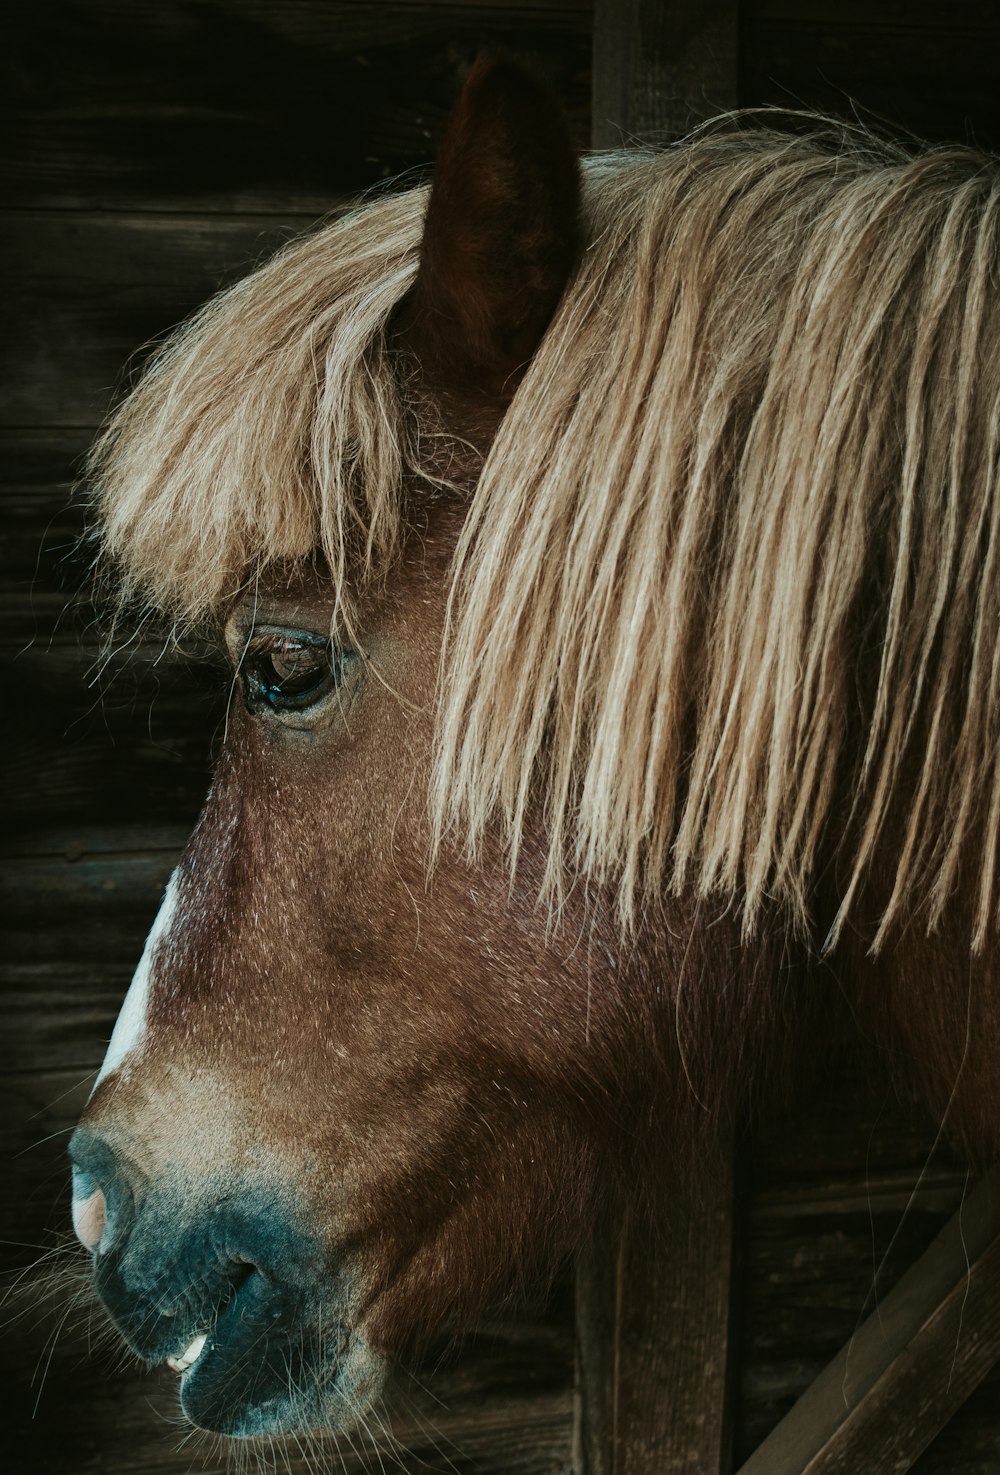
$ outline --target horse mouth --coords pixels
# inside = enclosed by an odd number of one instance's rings
[[[208,1432],[238,1438],[308,1431],[347,1429],[381,1390],[385,1379],[385,1361],[371,1351],[364,1339],[331,1313],[324,1319],[322,1307],[289,1295],[260,1273],[252,1273],[223,1305],[214,1321],[164,1361],[180,1378],[180,1410],[191,1423]]]

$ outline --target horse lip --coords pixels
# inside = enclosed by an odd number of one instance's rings
[[[186,1375],[201,1360],[203,1355],[215,1343],[209,1343],[209,1337],[248,1281],[257,1273],[266,1282],[268,1278],[251,1265],[244,1262],[244,1273],[231,1284],[231,1288],[216,1308],[211,1320],[192,1336],[181,1350],[152,1359],[156,1361],[165,1361],[168,1367],[177,1374]]]
[[[291,1352],[303,1338],[300,1304],[272,1281],[258,1272],[248,1277],[220,1309],[209,1331],[196,1337],[181,1356],[167,1361],[180,1375],[181,1408],[193,1424],[212,1432],[236,1436],[256,1420],[266,1429],[269,1419],[268,1406],[282,1404],[287,1398],[287,1373],[292,1363]],[[249,1370],[247,1352],[254,1351],[253,1368]]]
[[[339,1312],[332,1317],[330,1299],[325,1298],[328,1317],[322,1316],[323,1304],[312,1304],[317,1287],[279,1282],[258,1267],[245,1266],[247,1274],[214,1309],[202,1306],[200,1321],[189,1321],[186,1328],[175,1323],[173,1336],[157,1355],[145,1354],[146,1360],[168,1365],[176,1375],[181,1412],[195,1426],[226,1437],[270,1436],[309,1427],[349,1428],[355,1423],[357,1404],[375,1397],[385,1381],[384,1359],[373,1353],[357,1323],[348,1316],[346,1298],[334,1296]],[[253,1353],[253,1375],[246,1374],[249,1352]]]

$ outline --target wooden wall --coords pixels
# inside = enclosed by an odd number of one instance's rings
[[[53,1245],[66,1223],[65,1137],[81,1107],[162,888],[204,793],[220,706],[219,672],[206,661],[177,659],[140,640],[100,664],[79,504],[69,499],[80,458],[115,389],[149,344],[215,289],[353,192],[429,161],[463,68],[484,42],[532,56],[564,98],[582,146],[590,136],[591,7],[566,0],[448,3],[363,0],[8,0],[4,13],[0,217],[7,316],[0,344],[0,651],[4,661],[6,789],[0,872],[3,906],[0,1152],[5,1173],[0,1232],[15,1271]],[[874,1286],[888,1287],[960,1201],[967,1176],[919,1115],[900,1107],[847,1056],[814,1096],[748,1144],[736,1452],[745,1457],[854,1329]],[[897,127],[1000,147],[997,63],[1000,13],[985,0],[942,6],[888,0],[751,0],[741,11],[741,101],[849,110],[848,94]],[[226,1459],[211,1446],[187,1443],[173,1421],[173,1378],[87,1354],[87,1313],[76,1336],[30,1306],[4,1333],[2,1470],[30,1474],[221,1471]],[[404,1391],[395,1422],[405,1470],[566,1471],[570,1458],[573,1368],[573,1298],[568,1271],[548,1303],[484,1330],[447,1366],[426,1368]],[[995,1475],[1000,1468],[1000,1379],[993,1375],[915,1467],[923,1475]],[[345,1447],[345,1468],[361,1468],[361,1455]]]

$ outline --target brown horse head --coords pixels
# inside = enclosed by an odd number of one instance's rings
[[[380,1388],[388,1359],[439,1326],[463,1320],[573,1248],[608,1185],[639,1182],[655,1151],[677,1157],[742,1095],[794,1014],[795,957],[818,908],[840,928],[878,853],[894,860],[872,929],[896,925],[910,899],[937,920],[972,831],[995,853],[1000,806],[976,800],[1000,790],[990,651],[977,636],[1000,617],[990,560],[950,596],[915,534],[905,435],[924,402],[965,441],[937,454],[944,479],[970,467],[980,427],[998,423],[958,328],[987,332],[990,253],[953,216],[983,211],[991,184],[972,165],[907,166],[799,140],[712,138],[668,154],[596,160],[582,178],[557,107],[514,67],[478,66],[450,124],[432,189],[376,199],[285,253],[210,306],[167,347],[113,420],[94,458],[107,553],[121,589],[214,633],[232,664],[233,696],[210,798],[169,886],[74,1143],[75,1221],[109,1312],[134,1352],[180,1370],[182,1406],[194,1423],[230,1434],[350,1425]],[[994,486],[971,471],[948,505],[987,537]],[[924,341],[913,299],[926,268],[936,340]],[[941,287],[945,247],[960,255],[961,301]],[[990,869],[974,920],[980,945],[995,907]],[[973,794],[957,757],[980,753]],[[888,815],[905,838],[885,851]],[[871,365],[888,341],[900,363]]]
[[[180,1369],[182,1407],[197,1425],[231,1434],[350,1423],[380,1389],[386,1357],[457,1316],[467,1319],[533,1269],[549,1267],[575,1243],[611,1173],[628,1173],[663,1051],[654,1022],[660,979],[679,977],[689,929],[640,928],[623,952],[612,896],[581,883],[557,919],[541,905],[543,815],[535,813],[514,876],[496,836],[473,862],[446,840],[431,875],[430,794],[438,678],[455,550],[485,451],[556,308],[580,250],[578,166],[559,113],[534,81],[498,64],[473,72],[446,140],[422,230],[409,200],[373,207],[407,215],[415,272],[386,319],[378,347],[396,388],[400,438],[428,445],[419,469],[403,466],[394,557],[373,576],[356,538],[340,563],[316,531],[217,603],[235,688],[209,801],[168,888],[73,1148],[76,1229],[93,1255],[100,1296],[134,1352]],[[216,409],[206,388],[183,433],[183,456],[194,463]],[[326,253],[322,290],[337,292],[337,258]],[[734,941],[723,927],[710,944],[719,952]]]

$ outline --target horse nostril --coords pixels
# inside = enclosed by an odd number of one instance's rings
[[[127,1166],[114,1148],[98,1133],[86,1126],[76,1128],[69,1145],[69,1155],[72,1167],[72,1222],[76,1235],[86,1249],[105,1255],[114,1245],[123,1243],[133,1218],[134,1208]]]
[[[77,1236],[85,1248],[92,1250],[97,1246],[103,1235],[106,1222],[107,1210],[105,1197],[100,1188],[95,1188],[88,1198],[74,1198],[72,1205],[72,1223]]]

